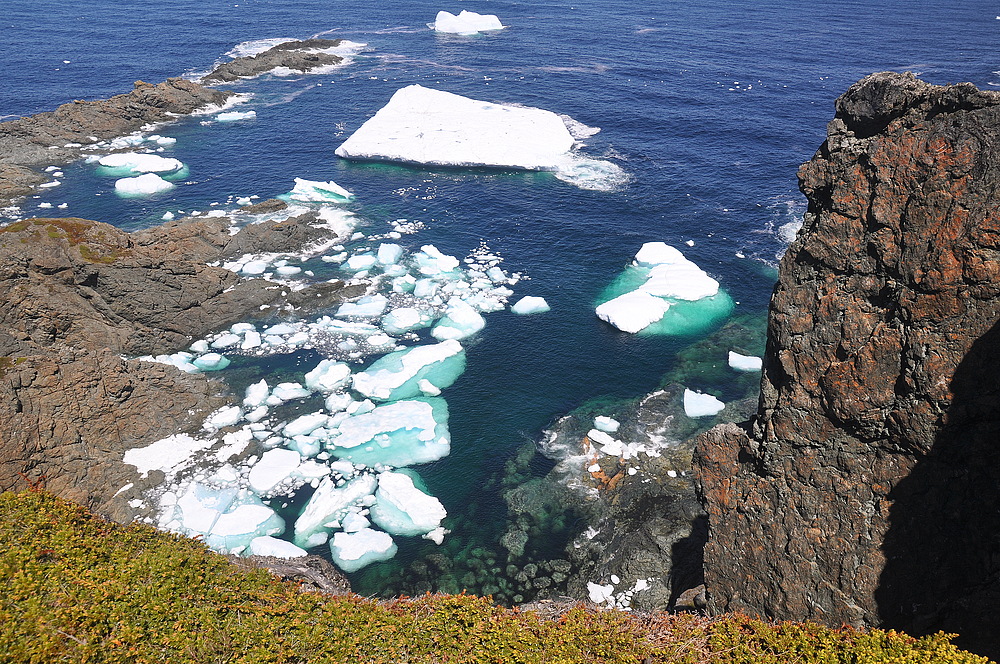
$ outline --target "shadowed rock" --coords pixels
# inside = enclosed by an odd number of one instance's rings
[[[337,47],[342,40],[329,40],[316,38],[298,41],[284,42],[256,55],[240,57],[220,65],[200,80],[207,83],[232,82],[241,78],[255,76],[270,72],[278,68],[284,68],[303,73],[324,66],[335,65],[342,62],[343,57],[321,50]]]

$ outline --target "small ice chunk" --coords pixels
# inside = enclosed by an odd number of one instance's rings
[[[355,316],[362,317],[370,317],[381,316],[388,305],[388,300],[380,294],[363,297],[355,302],[342,304],[338,309],[335,315],[339,317]]]
[[[289,477],[298,466],[301,460],[299,453],[292,450],[278,448],[266,451],[254,465],[248,475],[248,481],[252,489],[259,494],[263,494],[271,490]]]
[[[246,275],[259,275],[264,273],[270,265],[267,260],[251,260],[243,265],[240,271],[241,272]]]
[[[511,307],[511,311],[516,314],[522,315],[526,315],[550,311],[550,307],[543,297],[525,296]]]
[[[342,519],[341,526],[342,530],[347,533],[356,532],[371,526],[369,519],[357,512],[350,512]]]
[[[336,390],[347,382],[351,375],[350,367],[345,363],[324,359],[312,370],[305,374],[304,381],[308,389],[325,393],[330,393]]]
[[[373,495],[377,487],[377,479],[372,475],[362,475],[338,487],[331,477],[324,478],[306,504],[294,525],[294,542],[305,549],[310,547],[309,540],[318,533],[329,531],[325,524],[342,519],[347,513],[348,508],[362,500],[366,496]]]
[[[445,317],[439,321],[431,331],[431,335],[440,340],[453,339],[464,339],[471,336],[485,327],[485,319],[469,304],[458,298],[452,298],[447,308]]]
[[[661,319],[671,305],[665,300],[642,291],[630,291],[598,306],[596,310],[597,316],[622,331],[632,333],[638,332],[653,323]]]
[[[685,414],[689,417],[702,417],[715,415],[724,409],[725,404],[713,395],[696,392],[686,388],[684,392],[683,399]]]
[[[265,379],[259,380],[259,382],[252,384],[246,388],[245,395],[243,402],[244,406],[251,409],[259,407],[264,403],[269,393],[269,388]]]
[[[242,419],[243,413],[239,406],[227,406],[219,409],[210,414],[204,422],[203,427],[209,430],[216,430],[234,425]]]
[[[302,268],[297,266],[284,265],[276,268],[275,272],[282,276],[292,276],[298,274],[302,272]]]
[[[124,196],[141,196],[152,195],[174,188],[173,184],[163,179],[154,173],[148,173],[141,176],[118,179],[115,183],[115,190],[117,194]]]
[[[371,517],[375,523],[389,533],[399,535],[421,535],[429,532],[438,527],[446,515],[446,510],[438,499],[423,492],[415,486],[412,478],[408,474],[397,472],[384,472],[379,475],[377,492],[375,492],[376,502],[371,508]]]
[[[210,344],[212,348],[220,349],[225,348],[239,344],[242,342],[242,336],[230,333],[224,333],[219,336]]]
[[[335,564],[346,572],[354,572],[370,564],[391,559],[397,553],[397,547],[389,534],[367,528],[353,533],[340,532],[335,533],[330,543],[331,556]]]
[[[729,350],[728,357],[728,363],[730,367],[736,370],[746,372],[762,371],[762,358],[758,357],[743,355]]]
[[[287,541],[268,536],[261,536],[250,541],[250,551],[252,555],[263,556],[267,556],[285,559],[301,557],[308,555],[305,550]]]
[[[302,202],[344,202],[354,198],[353,194],[332,181],[327,182],[306,180],[301,178],[295,178],[295,184],[288,196],[291,200]]]
[[[590,600],[596,604],[601,604],[606,602],[613,597],[614,589],[614,585],[610,584],[597,584],[589,581],[587,584],[588,593]]]
[[[403,250],[401,246],[393,243],[383,243],[378,247],[377,254],[377,261],[384,266],[394,265],[402,256]]]
[[[358,272],[371,269],[379,260],[373,254],[363,254],[353,255],[343,263],[343,268],[349,271]]]
[[[400,334],[428,326],[432,320],[418,309],[413,307],[402,307],[397,309],[393,309],[382,318],[381,323],[384,330],[391,334]]]
[[[230,360],[224,356],[217,353],[207,353],[192,360],[192,364],[202,371],[213,371],[223,369],[230,365]]]
[[[272,391],[272,395],[281,401],[286,401],[308,397],[311,392],[295,382],[279,383]]]
[[[316,412],[301,416],[286,424],[282,432],[285,436],[291,438],[308,435],[318,428],[327,424],[328,416],[324,413],[320,412]]]
[[[620,423],[616,420],[612,418],[604,416],[598,416],[594,418],[594,424],[595,428],[601,431],[609,433],[616,433],[620,427]]]
[[[240,120],[256,118],[256,113],[253,109],[246,111],[229,111],[220,113],[215,116],[215,120],[221,122],[232,122]]]

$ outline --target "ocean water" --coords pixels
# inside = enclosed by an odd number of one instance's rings
[[[935,83],[970,81],[986,89],[1000,88],[999,10],[984,2],[833,2],[815,6],[778,0],[748,3],[619,1],[346,3],[341,1],[195,0],[75,3],[7,0],[2,17],[4,74],[0,87],[0,120],[49,110],[71,99],[97,99],[128,91],[135,80],[155,81],[207,71],[239,43],[272,38],[338,37],[368,44],[348,65],[324,74],[259,78],[226,87],[254,95],[240,110],[255,110],[256,118],[225,124],[192,117],[157,130],[178,140],[162,153],[185,162],[189,173],[175,189],[149,198],[123,199],[113,194],[113,179],[99,177],[90,163],[68,164],[61,185],[26,200],[18,215],[83,216],[132,229],[157,224],[165,212],[234,208],[236,196],[271,197],[291,190],[294,177],[335,181],[357,195],[350,207],[363,221],[362,231],[380,232],[396,218],[420,222],[423,229],[398,241],[412,251],[427,243],[461,259],[485,242],[506,270],[527,276],[513,287],[516,296],[543,296],[553,311],[528,318],[490,312],[485,329],[467,343],[468,370],[447,393],[453,450],[447,458],[415,469],[449,512],[446,555],[458,556],[475,547],[496,550],[506,513],[494,482],[518,447],[539,437],[556,418],[597,397],[634,398],[655,388],[680,351],[712,330],[680,336],[622,334],[594,317],[594,304],[645,241],[662,241],[677,247],[719,281],[734,303],[732,315],[762,319],[788,233],[805,208],[794,174],[822,142],[836,96],[868,72],[910,70]],[[601,130],[584,141],[583,154],[619,165],[629,177],[599,190],[583,189],[547,174],[477,169],[433,169],[343,162],[334,149],[399,88],[415,83],[485,100],[541,107]],[[498,14],[507,29],[471,37],[437,35],[426,27],[440,9]],[[422,540],[404,541],[396,561],[372,567],[352,578],[363,593],[380,593],[393,572],[436,547]],[[299,354],[246,365],[238,380],[272,376],[311,366],[316,357]],[[725,393],[726,385],[692,384],[698,389]]]

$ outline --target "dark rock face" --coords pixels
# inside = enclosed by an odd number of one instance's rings
[[[66,163],[80,156],[80,146],[92,144],[95,139],[105,140],[131,133],[146,124],[170,121],[177,115],[186,115],[201,107],[211,104],[221,104],[234,93],[212,89],[180,78],[172,78],[157,85],[137,81],[132,91],[106,100],[88,101],[77,100],[61,106],[54,111],[0,123],[0,206],[16,197],[30,193],[31,187],[48,179],[30,168],[50,164]]]
[[[194,339],[242,319],[275,315],[295,297],[296,303],[325,304],[359,294],[364,288],[331,281],[293,293],[263,279],[242,279],[227,270],[205,264],[242,253],[249,247],[283,252],[330,235],[330,231],[310,226],[309,214],[284,221],[255,224],[230,237],[227,219],[184,220],[132,234],[102,223],[78,219],[30,219],[0,229],[0,490],[14,489],[45,477],[46,488],[61,496],[88,505],[106,516],[128,522],[132,516],[123,495],[116,499],[113,493],[128,482],[140,483],[132,467],[121,463],[123,451],[180,431],[198,428],[206,413],[222,405],[225,386],[202,375],[187,375],[169,366],[122,358],[126,355],[170,353],[186,346]]]
[[[232,82],[244,77],[257,76],[281,67],[304,73],[319,67],[338,64],[344,59],[340,56],[320,50],[338,46],[342,40],[308,39],[299,41],[284,42],[256,55],[237,58],[220,65],[201,79],[207,83]]]
[[[709,516],[709,538],[705,551],[706,586],[715,609],[748,611],[778,618],[814,619],[832,624],[885,625],[919,633],[941,629],[960,633],[960,645],[997,657],[1000,649],[994,609],[1000,597],[1000,370],[1000,212],[997,195],[1000,184],[1000,94],[980,91],[970,84],[936,87],[907,74],[879,73],[858,82],[838,100],[826,143],[799,172],[800,185],[810,202],[803,229],[783,259],[771,307],[760,410],[746,430],[731,424],[718,427],[700,439],[695,460],[701,498]]]

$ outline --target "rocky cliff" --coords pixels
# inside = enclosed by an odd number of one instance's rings
[[[741,610],[779,618],[814,619],[833,624],[886,625],[918,634],[940,629],[959,633],[962,645],[996,657],[1000,654],[995,608],[1000,596],[1000,289],[1000,95],[963,84],[944,87],[927,84],[908,74],[878,73],[861,80],[838,99],[826,142],[799,172],[800,186],[810,201],[803,228],[782,261],[770,313],[765,367],[758,413],[747,426],[720,425],[700,440],[696,455],[701,499],[709,515],[709,539],[705,551],[706,582],[716,610]]]

